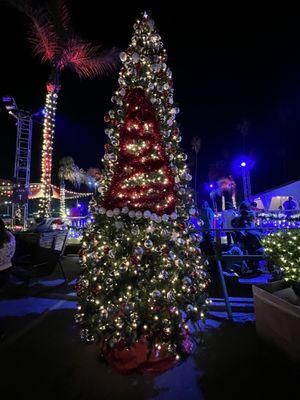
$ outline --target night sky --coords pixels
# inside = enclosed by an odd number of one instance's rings
[[[132,27],[139,11],[150,10],[162,37],[169,56],[168,63],[174,76],[175,99],[181,110],[178,118],[184,139],[183,146],[190,155],[192,136],[200,136],[202,140],[199,169],[199,188],[208,178],[209,165],[222,160],[228,165],[243,153],[243,139],[237,127],[243,118],[249,120],[249,132],[246,138],[246,151],[255,161],[252,176],[253,193],[300,177],[298,167],[299,163],[300,95],[300,28],[298,12],[292,9],[273,9],[264,10],[244,2],[240,8],[218,8],[216,4],[197,10],[190,0],[171,7],[161,1],[141,2],[137,6],[124,1],[119,7],[116,2],[101,4],[101,13],[98,3],[93,0],[69,1],[74,28],[85,38],[105,47],[115,46],[126,50],[132,34]],[[82,81],[67,71],[63,76],[58,108],[57,126],[55,139],[53,180],[57,182],[57,164],[61,157],[71,155],[80,167],[99,166],[105,141],[103,117],[110,107],[110,99],[117,86],[117,74],[92,81]],[[41,65],[38,58],[33,57],[30,46],[26,40],[26,29],[23,16],[14,10],[1,5],[0,12],[1,69],[0,80],[0,95],[13,95],[19,105],[36,111],[43,106],[45,86],[50,69],[48,65]],[[1,106],[0,117],[0,177],[11,178],[13,172],[15,145],[15,126]],[[32,182],[40,178],[40,156],[41,130],[37,125],[34,132],[32,167]]]

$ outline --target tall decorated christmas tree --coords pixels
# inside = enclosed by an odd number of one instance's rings
[[[191,177],[185,162],[187,157],[179,146],[181,138],[175,118],[178,110],[173,101],[172,73],[166,64],[167,56],[154,22],[145,12],[135,23],[133,37],[127,51],[120,54],[122,66],[119,76],[119,87],[112,98],[113,108],[104,118],[108,125],[106,132],[110,141],[105,145],[104,168],[98,197],[91,204],[96,222],[85,230],[81,259],[82,272],[77,284],[79,302],[76,320],[82,325],[81,336],[88,341],[99,341],[104,354],[130,351],[143,342],[149,350],[147,356],[159,358],[161,351],[177,360],[185,354],[184,341],[188,334],[188,321],[197,321],[203,317],[203,308],[208,279],[203,267],[198,246],[199,239],[188,219],[197,213],[188,186]]]

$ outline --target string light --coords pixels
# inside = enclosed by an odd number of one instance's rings
[[[42,169],[41,182],[42,198],[40,199],[37,213],[38,217],[48,218],[50,216],[51,200],[52,195],[51,190],[52,157],[53,144],[55,121],[55,116],[57,104],[57,100],[58,94],[60,87],[53,84],[48,83],[47,86],[46,105],[45,106],[43,128],[42,150],[41,171]]]
[[[166,351],[178,361],[184,356],[183,341],[188,333],[187,321],[196,321],[204,317],[204,305],[203,295],[209,283],[209,279],[203,268],[198,246],[199,238],[189,223],[190,210],[194,207],[188,184],[191,178],[186,165],[186,157],[179,145],[180,134],[175,117],[178,108],[174,107],[171,73],[166,64],[167,56],[152,20],[145,16],[135,25],[135,32],[128,50],[119,54],[123,65],[119,75],[119,88],[112,97],[113,107],[104,118],[108,126],[105,131],[110,141],[105,146],[103,178],[99,195],[91,204],[96,223],[86,228],[84,235],[81,256],[82,273],[76,287],[82,308],[76,316],[77,322],[83,325],[81,334],[85,340],[90,341],[90,336],[101,339],[110,350],[124,346],[130,348],[139,340],[148,340],[155,352]]]
[[[300,234],[297,229],[297,231],[285,231],[276,233],[272,233],[266,236],[261,240],[265,248],[266,254],[269,255],[269,265],[274,266],[281,267],[284,271],[284,280],[300,280],[300,269],[298,266],[300,262]],[[297,268],[294,266],[297,265]]]

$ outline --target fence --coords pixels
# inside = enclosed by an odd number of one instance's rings
[[[255,254],[245,254],[235,255],[226,253],[223,249],[227,242],[221,239],[227,238],[226,233],[241,233],[245,234],[248,232],[259,232],[265,235],[278,231],[283,231],[298,230],[298,228],[294,228],[288,227],[279,229],[276,227],[261,227],[257,226],[252,228],[246,228],[224,229],[220,228],[216,229],[198,229],[204,235],[210,234],[214,244],[214,254],[204,256],[210,261],[215,261],[219,278],[223,293],[228,317],[231,321],[233,318],[232,310],[230,302],[226,282],[224,277],[223,264],[227,265],[229,263],[241,263],[249,261],[259,262],[268,258],[268,256],[264,254],[257,255]]]

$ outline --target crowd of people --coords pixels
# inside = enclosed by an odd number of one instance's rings
[[[220,236],[225,238],[226,243],[222,242],[223,246],[222,250],[228,254],[243,255],[256,255],[263,256],[264,250],[261,241],[262,233],[256,225],[258,209],[256,202],[251,202],[243,201],[236,209],[231,202],[225,202],[225,208],[217,218],[206,200],[204,201],[200,210],[199,215],[203,223],[202,227],[203,235],[203,239],[201,243],[201,247],[204,254],[209,255],[215,254],[215,235],[217,230],[223,234]],[[251,261],[247,263],[248,269],[248,273],[252,275],[259,275],[259,261]]]
[[[255,228],[259,213],[264,212],[264,210],[259,208],[255,201],[252,202],[244,201],[240,204],[238,208],[235,208],[231,202],[225,202],[225,208],[221,213],[221,217],[218,225],[216,222],[215,214],[207,201],[203,201],[202,206],[199,212],[199,216],[203,223],[202,227],[205,229],[222,228],[223,230],[227,230],[227,240],[229,245],[234,241],[234,234],[228,230],[246,228]],[[289,217],[294,213],[297,208],[297,204],[291,195],[283,204],[279,206],[277,212],[282,213]]]
[[[229,230],[235,228],[253,228],[255,225],[256,216],[258,211],[257,204],[256,202],[251,202],[243,201],[236,210],[231,202],[225,202],[225,208],[222,212],[219,226],[217,226],[214,212],[207,201],[203,201],[202,206],[199,212],[199,216],[203,223],[202,227],[205,229],[221,228],[225,230]]]

